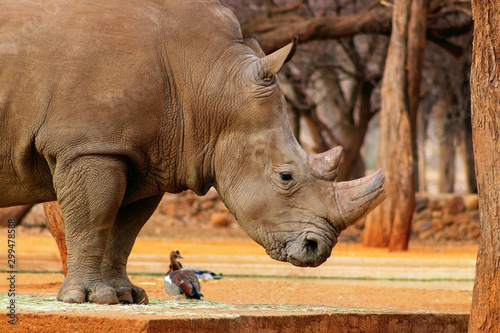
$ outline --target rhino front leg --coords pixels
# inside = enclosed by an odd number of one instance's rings
[[[101,273],[101,265],[111,230],[124,195],[126,187],[126,165],[119,157],[94,155],[80,157],[70,163],[58,162],[54,175],[54,185],[63,215],[66,222],[65,229],[68,254],[67,261],[68,273],[60,288],[57,299],[64,302],[75,303],[87,302],[105,304],[115,304],[119,302],[114,289],[104,282]]]
[[[162,194],[154,197],[141,200],[120,208],[112,230],[102,265],[102,272],[104,280],[114,288],[120,302],[123,303],[131,303],[148,304],[148,299],[147,294],[143,289],[132,284],[127,276],[126,269],[127,261],[137,236],[143,226],[153,213],[162,198]]]

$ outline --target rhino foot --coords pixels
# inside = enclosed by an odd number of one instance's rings
[[[61,288],[58,293],[57,298],[58,301],[69,303],[84,303],[86,300],[86,294],[85,290],[78,289],[62,290],[62,288]]]
[[[144,289],[133,285],[125,286],[115,287],[115,291],[120,303],[129,304],[134,304],[132,303],[141,304],[148,304],[149,300],[147,295]]]
[[[148,304],[149,300],[147,295],[144,289],[140,287],[134,285],[129,279],[126,274],[121,272],[117,273],[116,271],[110,271],[106,272],[103,272],[103,279],[107,284],[113,288],[120,303],[129,304]]]
[[[95,283],[87,287],[82,283],[68,282],[68,278],[66,278],[59,291],[56,300],[68,303],[83,303],[87,302],[99,304],[118,304],[119,300],[114,289],[105,283]]]
[[[103,283],[99,284],[88,292],[88,302],[92,303],[103,304],[118,304],[119,302],[115,290],[107,285]]]

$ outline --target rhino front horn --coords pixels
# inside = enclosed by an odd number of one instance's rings
[[[330,181],[334,181],[336,178],[338,173],[338,169],[342,156],[343,152],[343,148],[339,146],[320,154],[312,155],[308,155],[308,165],[311,172],[316,178]]]
[[[335,198],[340,216],[340,218],[343,222],[342,230],[344,229],[360,220],[383,201],[387,197],[383,186],[385,179],[383,171],[381,169],[371,174],[356,180],[336,183],[332,183],[335,191]]]

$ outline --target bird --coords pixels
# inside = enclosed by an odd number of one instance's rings
[[[170,295],[177,295],[184,293],[187,299],[193,299],[200,300],[204,295],[200,293],[201,287],[196,273],[192,270],[182,269],[176,259],[183,259],[183,258],[178,250],[172,250],[170,254],[170,260],[171,270],[165,275],[164,284],[164,291]]]
[[[222,273],[218,274],[214,272],[209,270],[196,267],[187,267],[183,268],[181,264],[179,262],[180,267],[184,270],[189,270],[195,272],[195,273],[199,279],[206,280],[218,279],[222,279],[223,277]]]
[[[218,274],[213,271],[201,268],[195,267],[183,267],[182,263],[176,260],[176,262],[182,270],[187,270],[195,272],[198,278],[202,280],[210,280],[214,279],[215,280],[224,278],[222,273],[218,273]],[[170,270],[166,273],[168,273],[172,271],[172,265],[169,265]]]

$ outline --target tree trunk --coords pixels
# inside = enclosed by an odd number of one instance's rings
[[[416,189],[417,192],[428,192],[427,177],[426,178],[427,171],[427,157],[425,151],[426,144],[428,139],[427,131],[429,126],[429,122],[432,106],[434,100],[430,94],[429,94],[420,101],[419,107],[419,115],[417,123],[417,131],[418,163],[418,186]]]
[[[453,115],[448,109],[453,107],[451,100],[447,95],[450,91],[445,87],[442,91],[445,96],[437,101],[434,107],[435,133],[438,139],[439,152],[438,177],[438,191],[441,193],[453,193],[455,185],[455,147],[456,119],[453,119]]]
[[[425,17],[427,5],[427,0],[397,0],[394,5],[393,26],[383,79],[381,95],[381,131],[378,154],[378,166],[384,169],[386,176],[385,186],[388,198],[368,216],[362,243],[366,246],[388,246],[391,251],[407,249],[411,228],[411,221],[413,213],[415,199],[416,165],[415,161],[416,151],[416,115],[418,108],[421,71],[423,52],[425,45]]]
[[[55,201],[51,202],[47,202],[43,204],[46,217],[47,221],[47,226],[55,240],[59,250],[64,274],[66,277],[67,273],[67,250],[65,240],[65,224],[63,216],[58,203]]]
[[[416,192],[427,192],[427,183],[426,176],[427,164],[425,152],[424,148],[426,143],[427,137],[428,120],[421,116],[417,122],[417,147],[421,148],[417,150],[418,154],[418,182],[416,185]],[[418,112],[422,115],[422,109]]]
[[[438,175],[439,173],[438,186],[438,191],[441,193],[453,193],[455,184],[455,149],[454,145],[453,138],[448,137],[449,140],[445,140],[439,143],[439,152],[440,150],[439,158]]]
[[[369,123],[373,115],[371,112],[371,98],[374,88],[373,82],[365,81],[362,85],[359,93],[360,107],[358,124],[353,127],[350,133],[350,138],[348,144],[343,144],[344,148],[343,160],[337,177],[337,181],[343,181],[360,178],[360,177],[364,176],[364,169],[362,174],[357,173],[358,170],[363,161],[360,152],[362,147],[368,130]]]
[[[498,196],[500,189],[500,146],[499,142],[500,132],[500,60],[499,56],[500,52],[500,7],[495,1],[473,0],[472,5],[474,23],[473,56],[471,75],[472,125],[476,167],[476,173],[479,197],[481,238],[476,265],[476,277],[473,292],[472,308],[469,323],[469,332],[498,332],[500,328],[500,203]]]
[[[7,227],[9,218],[10,219],[14,219],[16,223],[16,225],[20,225],[22,220],[32,207],[32,205],[21,205],[17,206],[3,208],[0,208],[0,227]]]
[[[477,185],[475,171],[474,156],[472,136],[472,129],[471,124],[470,111],[465,114],[467,115],[463,120],[463,125],[464,131],[462,145],[461,150],[462,158],[464,162],[466,176],[467,188],[468,193],[477,193]]]

